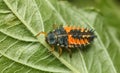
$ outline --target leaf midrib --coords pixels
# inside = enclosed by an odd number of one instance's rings
[[[51,8],[52,9],[56,12],[58,17],[60,18],[61,22],[63,22],[63,25],[67,24],[66,23],[61,15],[53,6],[50,2],[51,1],[45,0],[47,3]]]
[[[33,30],[32,29],[32,28],[28,26],[26,22],[21,18],[23,17],[20,17],[18,13],[17,12],[17,11],[13,10],[15,9],[12,9],[11,5],[6,1],[8,0],[4,0],[4,1],[8,7],[9,8],[10,8],[12,12],[17,16],[15,17],[19,17],[18,18],[27,28],[33,35],[34,35],[38,34]],[[117,73],[117,72],[111,59],[104,45],[101,40],[101,38],[100,38],[98,33],[96,31],[95,33],[98,37],[97,38],[100,44],[103,48],[105,52],[108,57],[108,59],[112,66],[115,73]],[[67,62],[65,62],[67,61],[62,58],[57,56],[59,55],[55,52],[52,53],[58,58],[56,59],[58,59],[71,70],[75,73],[79,73],[80,72],[73,67]],[[49,48],[51,47],[47,46],[45,42],[41,42],[39,37],[38,39],[40,43],[42,43],[45,47]],[[85,21],[90,27],[94,29],[89,23],[86,19]],[[6,55],[2,53],[1,54],[10,59],[13,59],[11,58],[10,58]],[[28,65],[28,66],[33,68],[36,69],[36,67],[33,67]],[[48,0],[44,0],[47,2],[48,2]],[[21,64],[23,64],[22,61]],[[38,70],[40,70],[39,68]],[[50,2],[49,1],[49,3],[50,3]],[[52,7],[52,9],[53,9],[53,8]],[[82,15],[81,14],[81,16],[82,16]],[[41,19],[42,19],[42,18],[41,17]],[[64,23],[64,22],[63,21],[63,23]],[[15,60],[14,59],[14,61],[15,61]]]
[[[8,0],[3,0],[8,7],[18,19],[22,22],[33,35],[36,36],[37,33],[33,30],[32,29],[32,28],[28,26],[26,22],[23,20],[21,16],[20,17],[16,10],[12,9],[12,6],[6,1]],[[61,57],[60,58],[56,52],[52,52],[55,57],[61,61],[61,63],[62,63],[66,66],[72,71],[74,72],[72,73],[80,73],[80,71],[75,68],[72,66],[71,67],[71,63],[70,65],[66,60]],[[22,64],[24,63],[23,62],[16,61],[18,60],[13,59],[5,54],[1,52],[0,52],[2,55],[10,59],[11,60],[12,60],[18,63]],[[44,44],[45,48],[46,46],[49,51],[50,49],[49,45],[48,47],[47,44],[45,42],[41,42],[40,38],[36,38],[38,39],[40,43],[42,43],[43,46]],[[24,65],[25,65],[34,69],[35,69],[42,70],[40,69],[35,66],[30,65],[26,63],[25,62]],[[50,2],[49,1],[49,3],[50,3]],[[44,71],[44,70],[43,69],[43,71]]]
[[[103,49],[108,57],[108,59],[111,64],[114,71],[114,73],[118,73],[117,72],[113,63],[109,55],[109,54],[106,49],[102,41],[101,40],[101,39],[98,33],[96,31],[95,33],[97,36],[98,41],[103,48]],[[81,16],[83,19],[83,17],[87,19],[84,19],[84,22],[87,22],[85,23],[93,29],[94,29],[94,27],[90,25],[90,24],[86,17],[83,15],[79,13],[79,14],[76,12],[77,14]]]
[[[112,66],[114,71],[114,73],[118,73],[117,72],[113,63],[111,58],[110,57],[110,56],[105,47],[102,41],[101,40],[101,39],[98,33],[96,31],[95,33],[97,36],[98,41],[103,48],[103,49],[108,57],[108,59]],[[88,21],[88,25],[93,29],[95,28],[93,27],[92,27],[89,23]]]

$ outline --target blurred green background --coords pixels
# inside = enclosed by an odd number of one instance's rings
[[[103,16],[105,18],[106,24],[107,25],[114,27],[117,29],[119,29],[120,27],[120,0],[68,0],[70,3],[79,8],[87,8],[85,9],[89,8],[87,9],[92,9],[100,12]]]

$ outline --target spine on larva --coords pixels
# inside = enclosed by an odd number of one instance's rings
[[[94,33],[94,31],[89,29],[79,28],[66,27],[63,29],[65,29],[68,35],[68,40],[69,46],[75,47],[79,47],[83,45],[85,46],[86,45],[92,42],[96,36]]]
[[[74,29],[70,30],[69,34],[75,39],[80,39],[78,40],[83,39],[87,39],[89,43],[93,41],[93,40],[96,36],[94,33],[94,31],[92,29],[90,30],[82,28],[80,29]]]

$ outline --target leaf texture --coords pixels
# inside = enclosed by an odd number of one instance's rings
[[[67,3],[63,1],[49,0],[0,0],[0,72],[3,73],[24,73],[28,72],[35,73],[117,73],[116,69],[109,53],[108,53],[106,45],[108,46],[109,40],[107,44],[102,42],[102,38],[101,40],[102,34],[104,37],[104,34],[100,33],[103,29],[99,28],[103,26],[103,21],[101,16],[96,12],[91,11],[87,11],[80,9],[73,8]],[[52,30],[53,28],[53,24],[67,26],[65,25],[86,27],[92,29],[96,29],[96,32],[97,38],[91,46],[87,52],[83,52],[78,49],[74,49],[77,51],[73,52],[73,56],[74,57],[70,58],[68,53],[64,51],[61,57],[58,56],[58,52],[56,51],[52,52],[51,54],[47,52],[52,48],[45,42],[44,38],[45,39],[43,35],[39,36],[40,37],[35,37],[36,34],[42,31],[48,32]]]

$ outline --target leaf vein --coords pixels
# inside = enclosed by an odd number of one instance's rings
[[[61,15],[54,7],[50,2],[49,0],[45,0],[47,3],[51,8],[52,9],[57,13],[57,15],[63,23],[64,26],[66,23]]]
[[[11,67],[14,63],[15,65],[15,62],[12,63],[8,66],[4,68],[1,72],[2,73],[4,73],[4,71]]]
[[[22,67],[18,69],[13,72],[15,73],[23,69],[25,67]]]
[[[19,41],[18,40],[16,41],[9,46],[5,49],[4,53],[6,53],[9,49],[10,48],[17,44]]]

